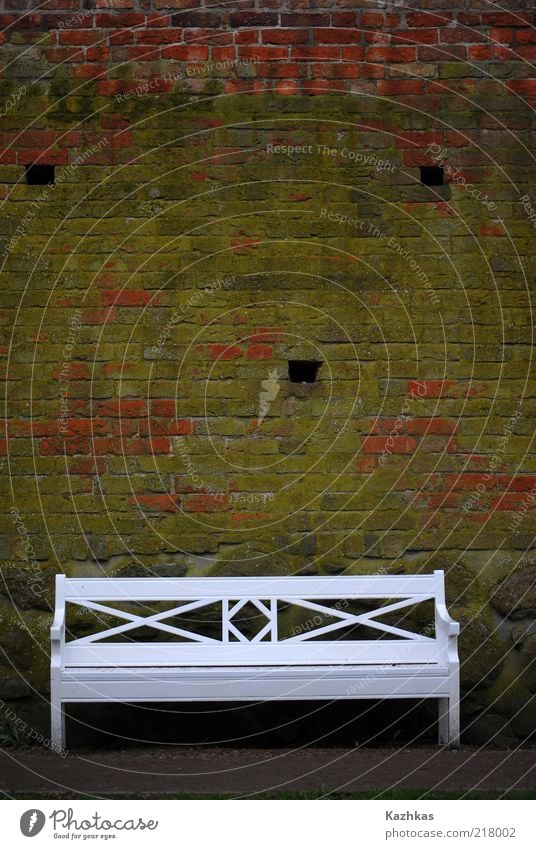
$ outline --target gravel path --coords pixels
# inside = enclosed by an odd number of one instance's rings
[[[136,797],[142,795],[190,794],[211,795],[225,793],[237,796],[284,791],[354,792],[375,789],[425,788],[430,791],[478,790],[483,791],[536,790],[536,748],[507,751],[474,749],[466,747],[456,752],[437,748],[366,749],[246,749],[187,747],[152,748],[115,750],[77,749],[63,758],[44,750],[0,749],[0,788],[7,794],[55,793],[62,799],[69,793],[100,796],[121,795]]]

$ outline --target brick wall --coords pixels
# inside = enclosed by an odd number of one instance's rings
[[[215,5],[192,0],[51,0],[41,3],[5,0],[0,18],[0,155],[2,324],[5,379],[4,488],[10,513],[3,520],[0,642],[7,654],[0,678],[8,695],[47,690],[47,633],[52,574],[144,574],[148,566],[162,574],[321,573],[446,569],[450,608],[461,624],[466,723],[476,740],[500,726],[503,739],[532,731],[536,604],[533,328],[531,266],[536,215],[533,145],[536,42],[532,2],[510,2],[508,11],[478,0],[390,3],[377,0],[263,0]],[[321,363],[312,383],[290,381],[288,360]],[[25,166],[54,165],[54,185],[28,185]]]

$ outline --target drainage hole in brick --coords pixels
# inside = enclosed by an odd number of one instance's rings
[[[47,164],[29,164],[25,166],[26,182],[29,185],[53,185],[55,181],[55,166]]]
[[[429,186],[440,186],[445,185],[445,180],[444,169],[439,166],[422,166],[420,169],[420,181],[422,185]]]
[[[318,372],[321,365],[321,361],[307,360],[288,360],[288,370],[289,378],[292,383],[312,383],[316,382]]]

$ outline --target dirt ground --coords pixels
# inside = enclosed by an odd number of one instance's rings
[[[246,798],[259,793],[274,794],[283,792],[314,791],[329,794],[382,790],[425,789],[431,799],[436,792],[536,790],[536,747],[503,751],[465,747],[455,752],[436,747],[386,749],[362,748],[240,749],[209,747],[151,747],[114,750],[80,749],[69,753],[64,757],[43,749],[0,749],[0,787],[4,796],[47,793],[64,799],[70,794],[106,797],[111,795],[163,797],[174,794],[198,794],[202,797],[223,794]]]

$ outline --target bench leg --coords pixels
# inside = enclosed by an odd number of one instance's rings
[[[51,701],[51,745],[52,749],[58,752],[63,752],[65,747],[65,716],[62,702]]]
[[[447,697],[439,698],[439,743],[447,745],[450,748],[459,748],[459,705],[458,701]]]

